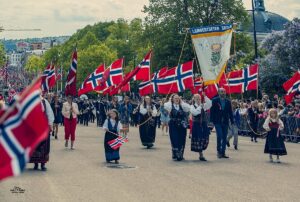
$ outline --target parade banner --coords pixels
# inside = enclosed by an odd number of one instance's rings
[[[232,25],[228,24],[224,25],[216,25],[200,27],[191,28],[190,30],[192,37],[192,39],[197,56],[199,62],[202,75],[205,86],[206,85],[218,83],[222,75],[225,70],[227,62],[230,57],[230,51],[232,35]]]

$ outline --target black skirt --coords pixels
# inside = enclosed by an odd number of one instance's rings
[[[109,132],[106,132],[105,135],[104,144],[105,152],[105,156],[107,161],[117,160],[121,159],[120,158],[119,152],[120,148],[116,149],[117,150],[112,149],[108,142],[117,138],[117,136]],[[117,131],[113,131],[111,132],[115,132]]]
[[[277,135],[277,130],[276,128],[272,128],[271,131],[269,131],[267,136],[265,146],[264,153],[266,153],[274,155],[287,155],[287,151],[284,142],[284,138],[283,138],[280,133],[278,138]]]
[[[45,163],[49,161],[50,145],[50,134],[49,134],[46,140],[42,141],[37,147],[32,155],[30,159],[30,163]]]
[[[191,151],[197,152],[201,152],[207,149],[209,143],[209,139],[210,131],[208,127],[206,122],[201,122],[203,123],[197,122],[193,122],[192,129],[191,147]]]

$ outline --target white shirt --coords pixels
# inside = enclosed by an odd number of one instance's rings
[[[180,102],[182,103],[180,104],[184,112],[189,112],[190,110],[190,105],[184,102]],[[164,106],[167,111],[171,112],[172,108],[172,103],[170,101],[166,103],[165,102]],[[179,110],[179,105],[177,104],[173,104],[174,108],[177,110]]]
[[[263,125],[263,127],[264,129],[268,131],[270,131],[271,130],[269,126],[269,124],[271,121],[272,119],[272,122],[276,122],[277,121],[269,117],[268,116]],[[284,129],[284,125],[282,121],[279,119],[278,120],[279,128],[280,130]]]
[[[151,107],[150,105],[147,105],[145,109],[144,107],[144,104],[141,104],[140,107],[140,111],[139,112],[143,115],[145,115]],[[155,117],[157,116],[157,110],[155,106],[153,104],[152,116]]]
[[[46,108],[46,114],[48,121],[48,125],[51,126],[52,126],[55,118],[54,119],[54,114],[50,104],[49,103],[46,99],[44,99]],[[43,107],[43,104],[42,105]]]
[[[205,95],[205,103],[203,104],[198,105],[196,102],[194,105],[191,105],[190,110],[190,111],[193,116],[197,116],[197,115],[201,114],[201,111],[203,107],[204,111],[206,111],[210,109],[212,105],[212,101],[207,97]]]
[[[108,127],[108,119],[106,119],[103,125],[103,129],[105,130],[109,130]],[[118,134],[122,128],[122,124],[120,122],[119,120],[117,128]],[[110,120],[112,127],[115,127],[116,121],[110,118]]]

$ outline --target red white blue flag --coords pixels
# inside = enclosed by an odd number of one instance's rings
[[[13,103],[5,109],[0,110],[0,180],[12,176],[17,176],[23,171],[33,152],[40,142],[47,138],[49,130],[48,122],[44,112],[43,111],[40,95],[41,78],[16,97],[15,102]]]
[[[42,83],[41,87],[43,92],[48,92],[54,85],[55,87],[56,80],[55,67],[52,65],[48,65],[46,69],[44,71],[42,77]]]
[[[194,87],[193,76],[193,61],[190,61],[183,64],[181,64],[169,70],[164,74],[163,78],[157,79],[156,84],[157,82],[158,89],[158,93],[161,94],[166,94],[182,92],[186,89],[192,88]]]
[[[99,86],[100,82],[101,78],[102,80],[103,73],[105,68],[104,65],[100,65],[97,69],[86,78],[82,84],[78,92],[78,96],[82,95],[82,94],[90,92],[96,90],[97,86]]]
[[[194,78],[194,88],[191,89],[192,93],[195,94],[202,94],[203,90],[203,81],[202,77],[196,77],[198,78]]]
[[[115,139],[108,142],[108,143],[112,149],[116,150],[122,146],[125,142],[128,142],[128,138],[126,137],[120,136]]]
[[[287,81],[283,84],[283,87],[287,93],[285,96],[285,100],[287,104],[291,103],[293,99],[297,92],[300,92],[300,73],[298,70],[293,76],[292,78]]]
[[[225,89],[228,94],[237,93],[243,93],[246,91],[253,90],[257,90],[258,82],[258,64],[254,64],[243,69],[235,71],[230,72],[226,74],[227,78],[222,77],[220,80],[220,85]]]
[[[76,88],[77,70],[77,52],[76,50],[73,52],[71,65],[69,70],[66,83],[65,92],[66,95],[70,95],[75,96],[77,92]]]
[[[140,70],[137,73],[134,77],[134,80],[145,81],[149,81],[150,79],[150,64],[152,53],[152,51],[150,51],[144,58],[142,62],[139,65]]]
[[[105,70],[102,78],[97,88],[95,89],[98,91],[104,90],[114,85],[115,85],[119,84],[122,80],[123,76],[123,69],[122,71],[123,63],[124,59],[122,58],[115,61]]]
[[[139,92],[141,96],[149,95],[150,94],[157,93],[158,91],[158,89],[157,80],[164,77],[164,76],[167,72],[168,71],[168,67],[165,67],[161,69],[153,74],[152,75],[151,80],[142,82],[139,85]]]

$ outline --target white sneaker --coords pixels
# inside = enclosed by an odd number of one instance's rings
[[[277,163],[281,163],[280,159],[277,159],[276,163],[277,161]]]

